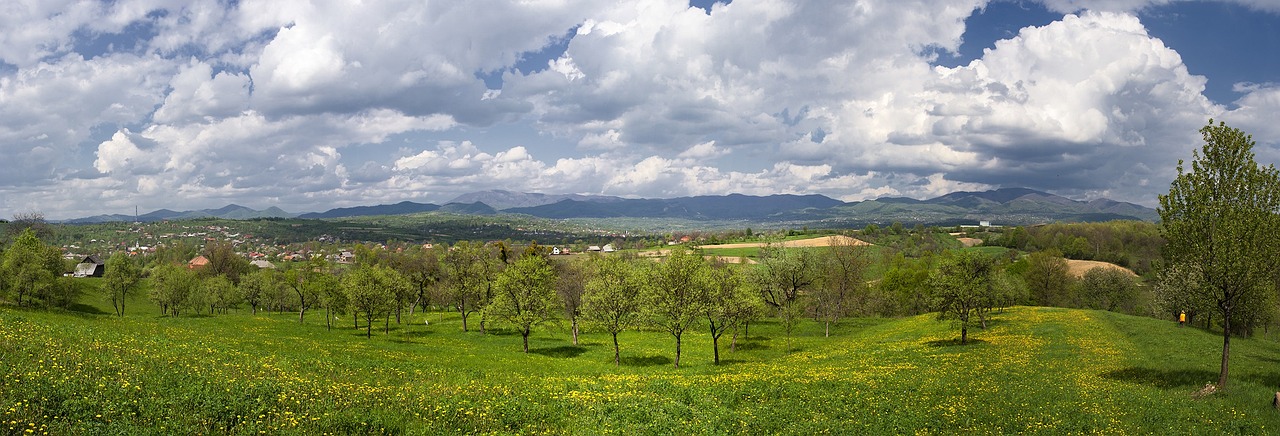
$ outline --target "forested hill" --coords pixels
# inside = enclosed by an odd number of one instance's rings
[[[555,195],[501,191],[486,191],[463,195],[444,205],[406,201],[394,204],[337,208],[326,211],[302,214],[297,218],[312,219],[396,215],[435,212],[471,215],[517,214],[552,219],[651,218],[735,222],[765,226],[769,224],[806,225],[825,227],[897,222],[933,225],[973,224],[983,220],[999,225],[1015,225],[1060,222],[1123,220],[1157,221],[1158,217],[1155,210],[1140,205],[1104,199],[1080,201],[1030,189],[1009,188],[980,192],[955,192],[931,199],[887,198],[855,202],[844,202],[821,195],[782,195],[756,196],[737,194],[656,199],[629,199],[607,196],[577,195]],[[275,207],[259,211],[235,204],[219,209],[178,212],[164,209],[138,216],[104,215],[65,221],[69,223],[88,223],[138,220],[143,222],[208,217],[231,219],[245,219],[295,216]]]

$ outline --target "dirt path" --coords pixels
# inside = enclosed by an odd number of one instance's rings
[[[825,247],[834,245],[838,243],[842,243],[857,246],[872,245],[864,241],[846,236],[841,235],[837,236],[827,236],[802,240],[786,241],[779,245],[790,248],[801,247]],[[745,248],[761,248],[767,246],[769,243],[735,243],[733,244],[705,245],[699,247],[705,249],[722,249]]]
[[[1069,273],[1074,277],[1081,278],[1088,271],[1095,268],[1106,268],[1120,270],[1133,277],[1138,275],[1131,270],[1111,263],[1098,261],[1076,260],[1067,259]]]

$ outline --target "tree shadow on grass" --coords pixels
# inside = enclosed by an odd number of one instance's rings
[[[623,366],[647,366],[670,365],[674,362],[670,357],[659,355],[655,355],[653,356],[625,356],[621,357],[621,362]]]
[[[77,303],[71,305],[66,308],[68,311],[82,314],[101,315],[107,315],[108,313],[96,307],[87,304],[81,303]]]
[[[538,348],[530,348],[529,353],[537,354],[549,357],[564,358],[572,358],[580,355],[587,351],[586,348],[578,346],[558,346],[560,347]]]
[[[1132,383],[1149,385],[1160,388],[1198,387],[1217,381],[1218,373],[1206,370],[1193,370],[1189,369],[1179,370],[1166,370],[1136,367],[1130,367],[1106,372],[1099,375],[1108,379]]]
[[[943,347],[966,346],[971,346],[984,344],[988,343],[982,339],[970,338],[963,344],[959,338],[949,339],[937,340],[925,342],[925,345],[932,347]]]
[[[733,347],[733,351],[751,351],[762,350],[771,348],[770,346],[764,343],[752,341],[753,342],[741,342],[737,344]]]

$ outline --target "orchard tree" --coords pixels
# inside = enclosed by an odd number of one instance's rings
[[[720,361],[718,341],[725,332],[735,329],[740,325],[754,317],[761,309],[760,296],[742,282],[742,276],[735,266],[724,263],[719,263],[704,271],[707,282],[703,302],[703,308],[713,342],[714,364],[718,365]]]
[[[199,284],[199,279],[195,272],[182,266],[174,264],[164,264],[151,269],[152,288],[150,296],[151,300],[159,305],[163,313],[176,317],[180,314],[180,310],[186,306],[192,293],[196,291]]]
[[[703,316],[705,312],[704,305],[709,286],[707,278],[707,263],[701,256],[680,248],[673,248],[669,256],[656,266],[649,269],[643,307],[647,310],[649,322],[654,326],[671,334],[676,339],[676,354],[674,366],[679,367],[682,348],[682,335],[692,324]]]
[[[866,293],[866,285],[863,277],[868,264],[864,248],[855,245],[850,239],[832,237],[832,244],[826,248],[819,267],[822,272],[822,279],[812,294],[811,304],[815,317],[824,322],[824,335],[829,337],[831,324],[837,322],[851,311],[858,300],[865,299]]]
[[[238,303],[238,290],[230,280],[223,276],[215,276],[203,280],[202,286],[209,298],[210,312],[212,314],[218,311],[225,313],[232,306]]]
[[[804,294],[811,291],[820,284],[819,259],[814,251],[799,249],[788,250],[783,247],[770,245],[762,249],[759,255],[759,264],[753,271],[753,281],[760,292],[764,303],[776,310],[787,337],[789,349],[792,333],[802,314],[802,307],[799,301]]]
[[[556,278],[552,268],[544,257],[536,254],[523,256],[509,267],[499,273],[494,284],[494,298],[485,310],[487,314],[516,327],[523,339],[523,351],[527,354],[529,350],[528,339],[533,327],[554,319],[561,308],[556,293]]]
[[[939,312],[939,319],[955,319],[961,327],[961,344],[967,343],[967,332],[973,317],[982,309],[990,306],[990,300],[995,286],[994,279],[996,268],[994,258],[971,251],[957,251],[943,259],[937,270],[931,275],[930,280],[936,307]]]
[[[1133,278],[1128,272],[1117,268],[1096,267],[1086,271],[1082,278],[1077,283],[1077,292],[1085,308],[1133,314],[1138,303],[1138,287]]]
[[[582,314],[583,298],[588,275],[586,261],[571,258],[566,260],[559,260],[550,262],[556,274],[555,290],[562,304],[565,315],[570,322],[572,337],[572,342],[575,346],[579,344],[579,322]]]
[[[346,294],[348,303],[356,316],[364,315],[366,322],[366,339],[371,337],[372,320],[389,311],[392,305],[393,294],[391,290],[394,285],[394,271],[382,266],[367,265],[360,265],[342,277],[341,284]]]
[[[261,269],[245,275],[239,285],[240,291],[240,295],[244,302],[250,305],[254,315],[256,315],[259,307],[264,306],[270,301],[272,296],[276,294],[281,285],[277,272],[273,269]]]
[[[1178,173],[1167,195],[1159,196],[1162,233],[1167,241],[1164,252],[1168,264],[1193,264],[1200,277],[1198,290],[1205,300],[1212,301],[1223,327],[1223,342],[1218,387],[1225,388],[1228,380],[1231,336],[1233,332],[1233,321],[1238,311],[1252,311],[1254,306],[1266,300],[1259,295],[1274,288],[1274,267],[1280,249],[1276,235],[1280,231],[1277,215],[1280,211],[1280,174],[1273,165],[1261,166],[1255,160],[1253,150],[1255,144],[1251,136],[1221,123],[1215,125],[1211,119],[1209,124],[1200,130],[1204,143],[1199,152],[1194,152],[1189,171],[1180,160],[1177,169]]]
[[[583,299],[583,316],[590,322],[603,328],[611,334],[615,351],[615,365],[620,365],[620,351],[617,334],[627,329],[637,326],[641,320],[641,294],[645,287],[645,274],[640,265],[617,256],[607,256],[595,260],[595,273],[586,284]]]
[[[141,281],[141,272],[136,263],[123,252],[115,252],[107,261],[105,265],[104,280],[108,293],[109,298],[118,316],[122,317],[125,312],[125,302],[129,295],[137,290]]]
[[[4,277],[8,288],[15,296],[15,302],[20,306],[25,305],[48,304],[60,285],[56,279],[64,267],[57,248],[48,246],[42,243],[33,229],[25,229],[17,236],[12,245],[5,250],[2,263],[0,263],[0,276]]]
[[[449,303],[454,306],[461,316],[463,331],[468,331],[468,319],[470,314],[482,308],[488,288],[487,269],[486,264],[492,262],[483,246],[466,241],[460,241],[448,250],[444,257],[444,261],[448,290]]]
[[[1041,306],[1067,307],[1074,299],[1069,296],[1073,280],[1070,275],[1067,261],[1057,249],[1042,250],[1028,255],[1026,269],[1023,273],[1023,277],[1027,284],[1031,295],[1032,303]]]
[[[288,289],[297,297],[297,306],[299,313],[299,322],[303,323],[305,319],[305,314],[307,310],[317,303],[318,297],[313,286],[308,286],[307,282],[315,275],[320,273],[312,270],[309,262],[301,268],[290,269],[284,272],[282,283]]]

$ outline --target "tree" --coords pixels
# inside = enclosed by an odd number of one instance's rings
[[[238,294],[236,286],[232,284],[230,280],[223,276],[215,276],[203,280],[201,285],[209,298],[210,312],[212,314],[219,310],[225,313],[227,309],[236,304],[238,299]]]
[[[602,327],[611,334],[615,351],[615,365],[620,365],[620,350],[617,335],[624,330],[636,326],[640,321],[640,295],[644,288],[645,275],[640,266],[616,256],[602,257],[595,261],[596,274],[586,283],[583,299],[583,316],[591,322]]]
[[[129,295],[138,288],[141,280],[141,272],[136,263],[123,252],[116,252],[107,260],[103,278],[112,304],[118,316],[122,317],[125,312],[125,302]]]
[[[1164,253],[1169,264],[1194,264],[1200,275],[1198,290],[1206,300],[1213,301],[1223,327],[1223,345],[1218,387],[1225,388],[1228,378],[1232,321],[1238,310],[1246,310],[1263,300],[1258,295],[1273,286],[1275,256],[1280,253],[1276,236],[1279,229],[1277,215],[1280,210],[1280,176],[1273,164],[1263,167],[1255,162],[1252,137],[1223,123],[1215,125],[1211,119],[1209,124],[1200,130],[1205,143],[1199,152],[1193,151],[1193,160],[1188,171],[1180,161],[1168,194],[1159,196],[1158,212],[1162,221],[1162,233],[1167,241]]]
[[[391,275],[396,273],[383,266],[360,265],[342,277],[341,282],[351,308],[357,316],[363,314],[366,321],[366,339],[371,337],[372,320],[391,309],[393,295],[391,289],[394,279]]]
[[[587,267],[583,261],[570,259],[552,262],[556,277],[555,289],[563,305],[564,313],[571,323],[572,343],[576,346],[579,342],[579,319],[582,313],[583,297],[587,280]]]
[[[154,268],[151,273],[153,283],[150,298],[160,306],[162,312],[175,317],[179,315],[181,309],[185,307],[190,296],[194,292],[199,283],[198,278],[194,272],[184,267],[173,264],[165,264]]]
[[[260,269],[244,276],[239,286],[241,298],[251,306],[252,312],[256,316],[259,307],[270,301],[271,296],[276,294],[281,285],[276,271],[272,269]]]
[[[1032,253],[1027,258],[1027,267],[1023,275],[1031,294],[1032,303],[1041,306],[1067,307],[1073,299],[1069,295],[1072,283],[1067,262],[1060,252],[1055,249],[1049,249]]]
[[[450,302],[461,315],[463,331],[468,331],[468,316],[483,307],[486,292],[488,287],[486,274],[488,270],[484,264],[491,261],[484,247],[467,241],[460,241],[448,250],[444,257],[444,263],[448,285]]]
[[[523,339],[523,349],[526,354],[529,350],[528,339],[533,327],[553,319],[560,306],[556,293],[556,278],[553,270],[544,257],[537,255],[525,255],[497,276],[494,286],[494,298],[485,310],[490,315],[516,327]]]
[[[643,307],[647,310],[649,322],[654,326],[670,333],[676,339],[676,355],[674,366],[679,367],[682,348],[682,334],[705,313],[703,308],[708,286],[705,272],[707,265],[702,257],[680,248],[674,248],[668,257],[659,264],[649,270]]]
[[[233,283],[238,283],[241,275],[251,271],[252,265],[243,257],[235,253],[234,248],[230,242],[216,241],[206,245],[203,254],[209,261],[208,267],[200,269],[202,275],[206,276],[219,275],[225,276]]]
[[[314,271],[312,266],[314,262],[321,259],[313,259],[301,268],[290,269],[283,274],[283,283],[297,298],[300,324],[305,321],[305,312],[314,305],[318,303],[318,296],[315,287],[309,286],[307,282],[315,275],[322,274],[322,272]]]
[[[984,307],[989,307],[989,302],[994,288],[993,277],[996,269],[994,259],[988,256],[968,251],[958,251],[943,259],[937,270],[929,277],[935,300],[935,306],[939,312],[939,319],[955,318],[961,327],[961,344],[967,343],[967,331],[974,313]]]
[[[742,282],[741,274],[732,265],[720,263],[706,270],[707,286],[703,304],[704,315],[708,322],[709,330],[713,340],[713,348],[714,364],[718,365],[720,361],[718,341],[723,334],[755,316],[760,310],[761,305],[759,294],[755,293]]]
[[[0,270],[6,280],[8,289],[15,294],[15,302],[19,305],[49,305],[59,285],[56,279],[63,268],[62,262],[57,248],[48,246],[39,240],[34,229],[25,229],[17,237],[12,244],[4,253],[3,261],[0,265]]]
[[[1180,315],[1185,313],[1187,317],[1187,324],[1191,324],[1199,314],[1207,314],[1211,312],[1215,303],[1207,300],[1207,293],[1200,291],[1202,277],[1198,265],[1186,263],[1168,265],[1158,275],[1154,285],[1154,291],[1157,309],[1169,319],[1177,319]]]
[[[865,251],[848,240],[832,237],[833,243],[825,251],[820,267],[823,273],[820,285],[815,287],[811,301],[815,317],[824,322],[824,335],[829,337],[830,326],[848,313],[857,298],[865,296],[865,283],[863,277],[867,264]]]
[[[769,245],[762,249],[759,255],[759,264],[753,272],[753,282],[760,290],[764,303],[776,310],[787,336],[789,349],[791,335],[801,316],[800,298],[819,283],[818,265],[819,261],[814,252],[809,250],[788,250],[780,246]]]
[[[1115,268],[1107,268],[1097,267],[1087,271],[1077,283],[1078,293],[1085,308],[1118,312],[1133,313],[1138,300],[1138,288],[1132,277],[1126,271]]]

